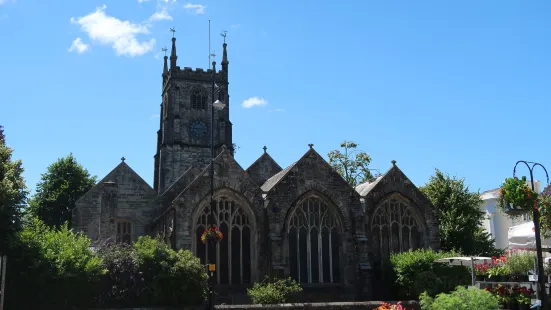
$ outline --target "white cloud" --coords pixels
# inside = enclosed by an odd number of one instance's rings
[[[286,110],[284,109],[278,108],[274,110],[270,110],[269,112],[277,112],[275,113],[280,112],[286,112]]]
[[[81,30],[87,34],[91,40],[104,45],[110,45],[115,51],[117,55],[121,55],[133,57],[142,55],[147,53],[153,49],[156,43],[155,39],[143,40],[141,41],[135,36],[143,34],[149,34],[148,26],[127,21],[123,21],[116,18],[105,14],[106,5],[101,7],[97,7],[95,11],[85,16],[76,18],[71,18],[71,22],[81,26]]]
[[[192,11],[196,14],[204,14],[206,7],[206,6],[200,4],[196,4],[186,3],[184,6],[184,8],[190,11]]]
[[[240,27],[240,24],[232,24],[230,27],[230,28],[235,29],[236,29]]]
[[[173,20],[172,16],[169,15],[167,10],[166,8],[162,8],[161,10],[154,13],[148,20],[153,22],[153,21],[172,20]]]
[[[150,119],[158,119],[160,115],[158,114],[154,114],[150,116]]]
[[[71,52],[76,52],[79,54],[83,53],[89,50],[90,49],[90,45],[83,43],[81,38],[79,37],[77,37],[72,43],[72,44],[68,51]]]
[[[137,0],[139,4],[140,3],[148,2],[151,0]]]
[[[242,107],[245,108],[251,108],[257,106],[264,106],[268,104],[268,101],[263,98],[256,97],[252,97],[247,99],[242,102]]]

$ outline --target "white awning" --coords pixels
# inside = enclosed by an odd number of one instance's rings
[[[491,261],[491,257],[447,257],[449,258],[444,258],[438,259],[434,262],[447,263],[454,265],[465,266],[469,266],[470,268],[472,261],[476,264],[482,263],[485,261]]]
[[[519,249],[534,250],[536,247],[535,237],[534,226],[533,222],[528,222],[511,227],[508,229],[508,233],[509,249]],[[546,240],[542,239],[542,248],[550,248],[550,240]]]

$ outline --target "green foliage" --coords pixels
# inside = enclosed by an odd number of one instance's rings
[[[23,176],[24,169],[20,160],[11,160],[13,150],[6,145],[5,137],[3,131],[3,127],[0,125],[0,254],[8,252],[8,242],[20,228],[23,207],[24,207],[28,193]]]
[[[468,187],[464,183],[464,179],[459,179],[445,175],[441,171],[436,170],[435,175],[431,177],[428,183],[420,189],[433,204],[441,213],[440,220],[440,246],[442,250],[447,251],[455,250],[466,255],[485,256],[500,256],[503,252],[495,248],[494,241],[484,230],[481,226],[484,219],[485,214],[480,208],[483,202],[480,196],[479,192],[471,192]]]
[[[296,281],[291,278],[283,279],[268,279],[268,278],[263,281],[255,283],[252,288],[248,289],[247,292],[248,296],[252,299],[253,304],[279,304],[288,302],[295,294],[300,293],[303,289]]]
[[[89,307],[95,305],[95,298],[99,292],[101,276],[107,271],[103,268],[102,260],[95,255],[90,248],[90,241],[86,236],[71,232],[65,223],[59,230],[48,227],[36,217],[18,233],[17,238],[12,245],[12,254],[9,260],[7,279],[7,285],[9,289],[6,302],[14,309],[33,309],[53,307],[60,309],[64,309],[72,307]]]
[[[101,257],[105,268],[108,272],[103,279],[102,292],[100,298],[100,304],[104,306],[115,307],[139,307],[145,294],[146,286],[145,280],[140,273],[138,260],[136,251],[133,247],[125,244],[109,244],[99,248],[97,252],[98,256]]]
[[[526,177],[524,175],[521,179],[515,178],[507,178],[504,183],[501,187],[499,193],[498,206],[502,211],[506,211],[509,206],[505,206],[510,203],[514,206],[522,209],[526,211],[532,211],[537,202],[538,194],[532,190],[530,186],[528,186]]]
[[[529,271],[534,269],[535,254],[530,252],[525,252],[517,251],[512,253],[507,257],[506,266],[509,268],[510,274],[524,275],[528,274]]]
[[[169,248],[168,245],[161,240],[146,236],[139,238],[137,242],[133,245],[139,267],[139,271],[147,285],[145,292],[146,296],[145,300],[152,301],[154,305],[165,306],[196,305],[205,301],[208,277],[204,267],[198,258],[193,255],[191,251],[183,250],[175,251]]]
[[[339,146],[344,149],[342,153],[340,150],[334,150],[328,153],[329,163],[350,185],[354,187],[373,178],[369,166],[371,158],[366,152],[355,150],[360,145],[352,141],[344,141]]]
[[[68,222],[70,227],[71,221],[71,211],[75,206],[75,202],[96,184],[96,177],[91,177],[88,171],[76,161],[72,154],[59,159],[54,163],[49,166],[46,173],[42,174],[41,179],[37,185],[37,191],[29,202],[28,215],[31,217],[38,217],[49,226],[56,227],[60,227],[63,223]]]
[[[464,266],[453,266],[443,263],[436,263],[435,261],[441,258],[462,256],[454,252],[438,252],[428,249],[416,249],[418,250],[392,254],[391,261],[396,277],[396,286],[400,298],[405,299],[416,298],[421,293],[426,291],[432,296],[442,292],[448,292],[454,289],[458,285],[469,283],[471,282],[470,270]]]
[[[451,310],[464,309],[469,310],[473,309],[480,310],[495,310],[499,308],[499,303],[498,298],[486,290],[482,290],[475,287],[470,287],[467,289],[461,286],[458,286],[455,291],[448,294],[444,293],[439,294],[435,299],[426,293],[420,295],[421,310]]]

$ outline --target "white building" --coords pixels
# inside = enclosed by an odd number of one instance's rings
[[[486,213],[486,218],[483,223],[484,228],[490,233],[495,240],[496,248],[505,249],[509,247],[508,232],[510,227],[531,221],[533,220],[530,214],[523,215],[523,216],[513,220],[497,208],[497,204],[499,196],[498,189],[489,190],[482,193],[481,197],[484,202],[481,206],[481,210]],[[539,181],[534,181],[535,192],[541,192]]]

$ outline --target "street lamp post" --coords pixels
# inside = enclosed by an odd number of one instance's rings
[[[538,295],[541,301],[541,309],[548,310],[548,298],[545,285],[545,280],[543,276],[544,272],[543,265],[542,248],[540,230],[540,212],[538,208],[533,208],[533,218],[536,246],[537,261]],[[533,171],[536,166],[540,166],[545,172],[548,185],[549,183],[549,176],[545,167],[539,163],[523,161],[521,160],[516,163],[514,167],[513,173],[513,177],[516,177],[516,168],[519,163],[524,163],[527,167],[530,173],[531,188],[534,192],[535,188],[534,183]]]
[[[212,100],[211,108],[210,149],[211,153],[210,166],[210,211],[210,224],[212,228],[216,223],[214,210],[216,205],[213,197],[214,193],[214,166],[215,152],[214,148],[215,110],[218,111],[224,109],[225,104],[214,96],[220,91],[216,84],[216,62],[212,61],[212,89],[211,93],[212,95],[211,102]],[[214,273],[216,269],[216,244],[219,239],[208,239],[207,242],[208,272],[209,277],[208,284],[209,285],[208,290],[209,295],[208,298],[208,309],[214,309]],[[214,265],[214,271],[210,267]]]

